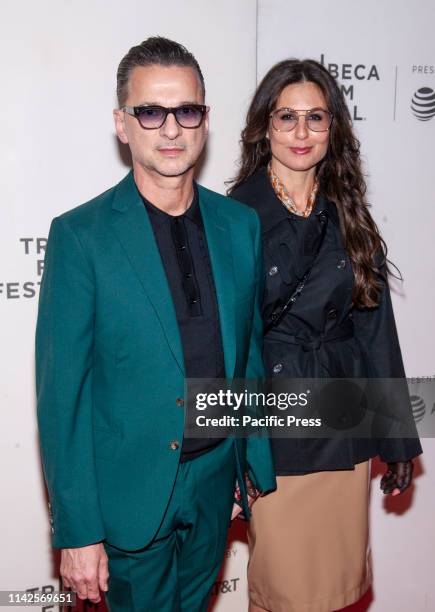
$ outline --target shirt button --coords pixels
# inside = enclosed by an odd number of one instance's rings
[[[338,270],[339,269],[343,269],[346,265],[346,261],[343,259],[341,259],[337,265]]]
[[[277,374],[281,372],[283,368],[283,367],[282,363],[278,363],[274,365],[272,369],[273,373]]]
[[[328,319],[336,319],[337,317],[337,309],[335,308],[331,308],[328,313],[328,315],[327,313]]]
[[[278,272],[278,267],[276,266],[272,266],[269,270],[269,275],[272,276],[276,275]]]
[[[182,398],[177,398],[176,401],[176,405],[181,407],[184,406],[184,399]]]
[[[174,440],[170,442],[170,448],[175,451],[176,450],[178,450],[179,446],[179,442],[176,440]]]

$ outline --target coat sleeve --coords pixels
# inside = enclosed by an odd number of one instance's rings
[[[388,379],[403,379],[403,393],[407,393],[404,402],[407,410],[409,406],[409,426],[415,430],[415,437],[409,438],[379,438],[378,443],[378,453],[382,461],[391,462],[408,460],[422,453],[422,449],[414,425],[407,387],[405,383],[405,374],[400,346],[396,327],[387,275],[385,277],[378,307],[371,309],[353,309],[353,319],[355,327],[355,335],[367,362],[370,377]]]
[[[80,241],[64,218],[53,219],[49,235],[40,294],[36,335],[36,375],[37,413],[43,466],[51,504],[53,543],[54,548],[78,547],[102,541],[105,536],[98,498],[94,456],[92,425],[92,396],[94,317],[94,279],[91,267],[85,256]]]
[[[265,374],[262,355],[263,339],[263,326],[261,314],[261,304],[263,295],[264,283],[263,263],[260,222],[256,213],[252,211],[255,221],[255,246],[256,268],[256,289],[248,359],[246,371],[246,376],[248,380],[264,378]],[[249,437],[247,441],[247,452],[248,474],[255,487],[263,493],[276,489],[276,481],[269,438],[265,437]]]

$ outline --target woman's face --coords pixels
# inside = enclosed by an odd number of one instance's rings
[[[308,129],[303,113],[299,113],[299,120],[292,131],[277,131],[272,124],[272,119],[269,120],[269,127],[266,135],[270,141],[273,168],[279,173],[280,168],[300,172],[308,171],[316,166],[326,155],[329,139],[329,131],[317,132]],[[284,88],[279,96],[274,110],[282,108],[288,108],[300,111],[305,111],[316,108],[327,110],[327,105],[322,92],[318,86],[311,82],[303,82],[288,85]]]

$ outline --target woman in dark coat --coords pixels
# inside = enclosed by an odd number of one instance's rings
[[[229,195],[255,208],[262,222],[265,271],[263,313],[265,325],[264,361],[269,378],[405,378],[388,285],[386,248],[364,198],[366,189],[360,162],[359,149],[343,95],[333,77],[316,61],[291,59],[275,65],[259,85],[249,109],[242,137],[241,167]],[[368,499],[370,459],[377,455],[388,464],[380,485],[384,493],[396,495],[408,488],[412,475],[412,459],[423,452],[417,437],[397,439],[272,439],[278,486],[277,491],[254,502],[249,532],[250,558],[248,576],[251,612],[329,612],[356,602],[368,588],[372,578],[368,531]],[[291,295],[296,296],[288,310],[281,311]]]

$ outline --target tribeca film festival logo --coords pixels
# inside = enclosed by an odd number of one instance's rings
[[[325,56],[322,52],[320,59],[320,63],[328,70],[331,75],[339,80],[341,84],[341,89],[348,102],[348,107],[353,121],[358,121],[365,120],[367,117],[361,116],[361,112],[355,100],[355,84],[362,81],[380,81],[379,71],[376,65],[355,64],[347,63],[332,63],[326,62]],[[347,81],[355,81],[349,83]]]
[[[60,585],[56,585],[48,584],[50,585],[45,585],[38,587],[27,588],[26,593],[32,594],[36,594],[39,592],[49,596],[49,595],[54,593],[60,590]],[[50,612],[55,610],[59,606],[58,605],[54,604],[49,604],[41,606],[40,608],[42,612]]]
[[[9,300],[25,298],[34,298],[36,295],[41,283],[40,279],[43,273],[44,261],[44,256],[47,242],[47,238],[35,237],[18,238],[20,245],[20,253],[36,259],[36,267],[35,271],[39,280],[23,281],[9,281],[0,282],[0,296]]]

